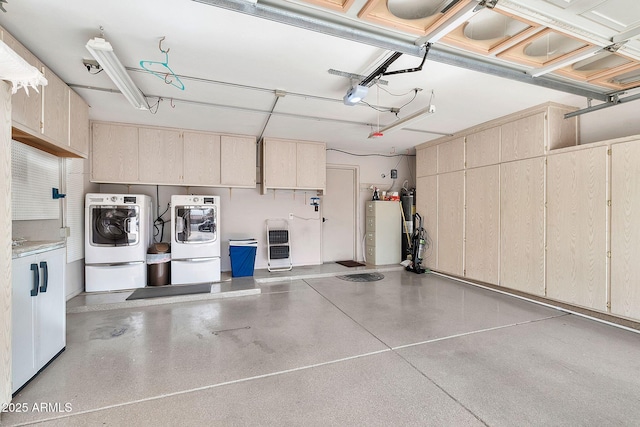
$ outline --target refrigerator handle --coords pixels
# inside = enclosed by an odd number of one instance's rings
[[[29,294],[33,297],[34,297],[38,295],[39,277],[39,272],[38,265],[34,263],[35,264],[31,264],[30,268],[33,272],[33,287]]]
[[[40,263],[40,267],[43,271],[43,284],[40,288],[40,292],[44,292],[43,293],[47,291],[48,283],[48,266],[46,261],[41,261]]]

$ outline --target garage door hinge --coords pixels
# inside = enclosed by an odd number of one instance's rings
[[[608,156],[612,155],[612,149],[608,149],[607,151],[607,155],[610,155]]]
[[[607,206],[611,207],[612,206],[612,202],[611,200],[607,200]]]
[[[607,258],[611,258],[611,251],[608,251],[607,254]]]

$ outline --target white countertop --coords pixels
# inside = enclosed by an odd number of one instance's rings
[[[53,250],[60,248],[64,248],[66,245],[66,243],[63,239],[58,241],[25,241],[18,245],[12,247],[12,257],[13,259],[22,257]]]

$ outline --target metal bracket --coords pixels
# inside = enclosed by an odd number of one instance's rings
[[[497,4],[499,0],[483,0],[479,2],[479,3],[474,10],[474,11],[478,11],[483,8],[485,7],[489,9],[493,9]]]
[[[58,199],[65,198],[66,196],[66,194],[60,193],[58,188],[52,188],[52,198],[54,199]]]
[[[613,53],[617,52],[622,46],[626,44],[626,41],[622,42],[620,42],[612,44],[603,48],[603,50]]]

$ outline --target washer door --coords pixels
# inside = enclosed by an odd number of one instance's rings
[[[91,216],[90,241],[93,246],[123,246],[136,245],[139,240],[139,223],[140,219],[138,206],[91,206]]]

